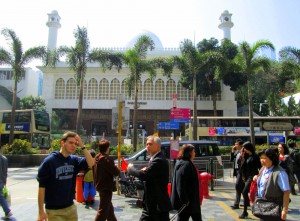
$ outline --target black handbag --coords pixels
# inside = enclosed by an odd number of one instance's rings
[[[256,198],[252,206],[252,211],[253,215],[259,218],[263,219],[267,219],[271,220],[273,218],[280,218],[281,216],[282,206],[279,204],[273,201],[268,201],[268,200],[264,198],[256,197]]]

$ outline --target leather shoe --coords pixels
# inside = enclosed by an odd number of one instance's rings
[[[239,209],[239,206],[235,205],[231,206],[231,208],[235,210],[235,209]]]
[[[244,219],[248,217],[248,213],[247,212],[243,212],[239,217],[240,219]]]

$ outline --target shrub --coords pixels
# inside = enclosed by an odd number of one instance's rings
[[[61,139],[54,139],[53,141],[52,139],[50,150],[49,148],[50,152],[57,150],[59,151],[61,146],[60,141],[61,143]]]
[[[11,146],[9,148],[8,144],[5,149],[7,149],[4,151],[10,154],[30,154],[37,153],[38,149],[33,149],[31,143],[26,140],[16,139],[15,138]]]
[[[121,155],[131,155],[133,152],[133,146],[131,145],[127,145],[123,144],[122,146],[121,144]],[[118,153],[118,146],[110,146],[110,155],[117,155]]]

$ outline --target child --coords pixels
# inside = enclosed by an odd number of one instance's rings
[[[90,202],[92,205],[94,202],[94,198],[96,194],[96,191],[93,182],[93,172],[91,168],[89,168],[89,170],[85,173],[83,181],[83,192],[84,200],[85,200],[84,204],[89,204],[88,199],[90,195],[92,199]],[[92,157],[94,158],[96,154],[94,150],[93,149],[89,150],[89,151]]]

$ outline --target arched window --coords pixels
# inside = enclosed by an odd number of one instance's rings
[[[146,100],[153,100],[153,84],[151,80],[149,79],[147,79],[144,83],[144,92],[143,99]]]
[[[163,80],[159,79],[155,82],[155,99],[158,100],[164,100],[165,98],[164,84]]]
[[[99,99],[105,100],[109,99],[109,87],[108,80],[104,78],[104,79],[101,80],[99,86]]]
[[[171,79],[167,81],[166,92],[166,100],[172,100],[173,98],[173,94],[176,94],[176,88],[175,81]]]
[[[93,79],[90,79],[88,89],[88,95],[87,99],[91,99],[93,100],[97,99],[98,91],[98,87],[97,80],[95,78],[91,78]]]
[[[72,78],[68,80],[66,86],[66,99],[75,99],[76,97],[76,83],[74,79]]]
[[[179,82],[177,86],[177,92],[178,94],[177,98],[178,96],[178,100],[188,100],[188,89],[184,88]]]
[[[60,78],[56,81],[55,88],[55,99],[64,99],[65,97],[65,83],[63,79],[61,78]]]
[[[110,87],[110,99],[113,100],[117,98],[117,95],[121,94],[120,93],[120,84],[118,79],[114,78],[111,82]]]

